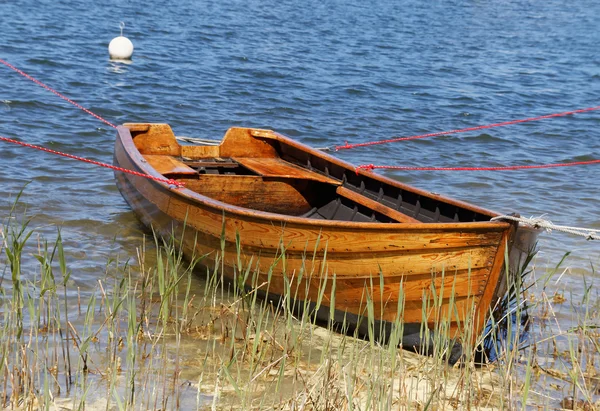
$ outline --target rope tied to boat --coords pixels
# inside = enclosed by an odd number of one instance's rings
[[[25,147],[31,148],[72,159],[99,166],[141,177],[168,184],[177,188],[183,188],[184,184],[181,182],[176,180],[152,176],[147,174],[131,170],[105,163],[83,157],[77,156],[70,154],[27,143],[1,136],[0,137],[0,141],[4,141]]]
[[[335,151],[390,143],[404,141],[427,138],[467,132],[506,126],[523,123],[530,122],[559,117],[563,117],[571,115],[593,111],[600,110],[600,106],[586,108],[533,117],[526,118],[478,126],[452,130],[410,136],[402,137],[394,137],[387,139],[375,141],[351,144],[346,141],[344,145],[334,146]]]
[[[166,183],[177,188],[184,188],[184,183],[171,179],[155,177],[147,174],[138,172],[109,164],[62,152],[26,143],[5,137],[0,136],[0,141],[8,142],[26,147],[40,150],[49,153],[103,167],[160,182]],[[57,96],[111,127],[117,130],[117,126],[95,113],[57,91],[9,63],[0,58],[0,63],[4,65],[38,85],[51,92]]]
[[[562,117],[582,113],[593,111],[600,110],[600,106],[586,108],[539,116],[467,128],[403,137],[394,137],[390,139],[363,143],[350,144],[347,140],[343,146],[325,147],[319,149],[326,151],[338,151],[344,149],[390,143],[393,142],[419,139],[498,127],[558,117]],[[549,164],[533,165],[500,166],[488,167],[428,167],[394,166],[367,164],[356,167],[355,171],[358,176],[359,170],[372,171],[376,169],[388,169],[410,171],[489,171],[533,169],[560,167],[594,164],[600,163],[600,159],[596,160]],[[62,94],[40,81],[4,60],[0,58],[0,63],[47,90],[111,127],[116,129],[117,126],[95,113]],[[218,145],[214,142],[206,140],[202,143],[210,145]],[[182,137],[181,140],[192,142],[190,138]],[[178,182],[176,186],[181,188],[182,184]],[[162,179],[166,181],[174,181],[172,180]],[[9,139],[3,138],[4,142]]]
[[[47,85],[2,59],[0,59],[0,63],[3,64],[14,71],[38,85],[51,92],[62,99],[77,107],[86,113],[101,121],[107,125],[115,129],[117,128],[117,126],[95,113],[62,94]]]
[[[543,229],[550,234],[553,230],[583,237],[587,240],[600,240],[600,230],[595,229],[558,225],[553,223],[542,216],[538,217],[519,217],[512,215],[500,215],[502,216],[493,217],[490,221],[508,220],[526,224],[535,228]]]
[[[565,163],[537,164],[533,165],[494,166],[480,167],[433,167],[427,166],[423,167],[409,166],[399,166],[383,165],[365,164],[357,166],[355,170],[358,175],[358,170],[372,171],[376,169],[384,169],[408,171],[504,171],[530,169],[543,169],[561,167],[565,167],[585,165],[598,164],[600,163],[600,159],[596,159],[594,160],[580,161]]]

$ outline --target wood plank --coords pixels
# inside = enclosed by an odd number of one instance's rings
[[[307,212],[313,207],[294,184],[294,180],[286,181],[265,181],[259,176],[223,175],[208,175],[201,174],[195,179],[179,179],[184,183],[186,188],[216,200],[237,206],[257,210],[288,215],[299,215]]]
[[[312,263],[312,253],[309,249],[304,256],[302,252],[286,252],[286,270],[293,272],[303,269],[305,273],[320,273],[322,269],[328,268],[330,277],[335,271],[337,281],[347,289],[352,289],[370,282],[373,277],[379,282],[379,272],[383,273],[387,282],[404,281],[407,295],[415,293],[416,298],[421,298],[421,293],[417,291],[422,287],[426,287],[434,277],[442,277],[441,272],[444,271],[448,282],[452,276],[459,276],[470,277],[472,286],[478,289],[477,294],[481,294],[487,285],[492,266],[488,265],[491,250],[482,250],[474,249],[467,252],[462,251],[450,252],[443,256],[435,257],[431,254],[404,255],[400,254],[378,255],[350,258],[342,258],[337,254],[328,253],[326,262],[319,256]],[[267,272],[270,265],[276,258],[275,251],[266,250],[254,251],[244,247],[244,252],[247,256],[260,255],[263,272]],[[461,296],[468,293],[462,288],[467,283],[459,283],[454,291]],[[348,284],[355,284],[351,288]]]
[[[336,191],[337,194],[369,208],[395,220],[404,223],[420,223],[420,221],[396,210],[390,208],[344,187],[340,186]]]
[[[191,167],[199,167],[220,168],[218,167],[225,168],[236,168],[240,166],[237,163],[233,162],[222,161],[198,160],[194,160],[190,161],[186,161],[185,164]]]
[[[196,175],[197,173],[195,170],[176,159],[170,156],[162,155],[143,155],[144,159],[159,173],[163,175],[174,174],[192,175]]]
[[[277,140],[277,136],[275,132],[271,130],[263,129],[250,129],[250,132],[253,137],[268,138]]]
[[[415,276],[409,275],[389,275],[383,272],[383,289],[381,285],[381,278],[377,275],[373,275],[369,278],[335,278],[335,289],[336,301],[343,304],[365,302],[364,290],[367,289],[372,300],[375,305],[390,304],[396,305],[400,296],[406,302],[418,302],[423,301],[423,297],[430,298],[434,292],[438,299],[460,299],[478,297],[483,293],[479,285],[486,282],[489,270],[483,269],[470,272],[462,271],[456,273],[422,275]],[[300,284],[296,277],[285,281],[281,275],[264,273],[259,274],[259,284],[271,279],[270,289],[275,292],[285,292],[287,287],[304,298],[316,298],[325,289],[324,298],[328,299],[333,290],[333,275],[329,276],[326,282],[324,277],[317,273],[306,270]],[[308,281],[310,285],[303,285]],[[304,265],[310,265],[309,261]]]
[[[278,157],[277,151],[275,149],[269,142],[255,138],[251,134],[251,129],[231,127],[227,132],[224,137],[222,142],[219,146],[219,156],[224,158],[237,157],[273,158],[274,157]]]
[[[212,158],[220,156],[220,146],[211,146],[189,145],[181,145],[181,156],[195,159],[208,158]]]
[[[341,185],[341,181],[310,171],[290,163],[280,158],[260,158],[236,157],[233,160],[261,176],[270,177],[293,178],[317,181],[337,185]]]
[[[490,273],[481,302],[477,308],[474,319],[474,330],[478,333],[482,330],[489,315],[489,310],[497,301],[498,296],[495,291],[499,288],[499,283],[506,281],[506,267],[503,265],[507,251],[508,244],[516,232],[516,229],[513,225],[508,231],[504,232],[495,255],[491,273]],[[477,339],[477,335],[473,335],[473,344]]]
[[[497,247],[502,233],[501,226],[491,227],[494,231],[477,228],[478,224],[464,224],[456,230],[432,229],[425,225],[419,225],[405,224],[371,224],[359,223],[363,226],[359,231],[351,224],[339,224],[335,222],[316,220],[307,220],[305,224],[284,220],[280,221],[252,215],[241,215],[238,210],[235,215],[227,211],[226,222],[227,228],[226,237],[227,241],[235,242],[235,231],[243,229],[245,246],[276,250],[280,247],[282,239],[288,250],[313,250],[318,244],[320,249],[327,246],[327,252],[351,254],[382,252],[415,252],[426,249],[435,254],[438,250],[443,251],[449,248],[490,246]],[[221,237],[223,206],[209,205],[205,208],[175,195],[169,205],[169,215],[182,221],[186,219],[191,224],[198,225],[204,231],[209,231],[217,238]]]
[[[424,307],[428,322],[432,323],[437,319],[448,319],[464,321],[468,314],[472,314],[472,309],[481,300],[477,288],[472,286],[466,289],[466,294],[451,295],[453,279],[450,275],[443,283],[450,283],[443,292],[438,279],[432,278],[430,282],[409,293],[406,288],[407,284],[399,281],[385,285],[385,289],[381,289],[378,284],[379,278],[374,278],[372,287],[368,281],[351,284],[336,279],[335,296],[332,287],[333,279],[329,278],[326,282],[319,278],[314,277],[310,278],[303,277],[300,281],[293,279],[283,280],[283,278],[260,273],[254,283],[248,282],[248,286],[256,286],[262,284],[268,284],[268,289],[270,293],[284,296],[289,288],[291,297],[296,300],[305,300],[316,301],[322,293],[322,304],[329,307],[333,302],[337,310],[358,315],[367,313],[367,294],[372,303],[373,313],[376,318],[393,322],[398,313],[399,301],[403,320],[407,322],[422,322]],[[432,282],[436,283],[436,293],[432,293],[431,286]]]
[[[126,123],[125,125],[130,131],[135,146],[141,154],[158,155],[171,155],[176,156],[181,154],[181,147],[177,142],[171,128],[168,124],[146,124]]]

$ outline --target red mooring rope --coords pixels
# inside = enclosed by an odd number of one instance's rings
[[[411,136],[394,138],[370,142],[351,144],[347,143],[342,146],[335,146],[336,151],[346,149],[404,141],[446,135],[492,128],[558,117],[599,110],[600,106],[586,108],[540,116],[466,128]],[[488,167],[421,167],[376,165],[370,164],[356,166],[356,172],[362,169],[370,171],[376,169],[388,169],[410,171],[491,171],[551,168],[595,164],[600,163],[600,159],[580,162],[531,165]],[[163,182],[183,188],[183,183],[170,179],[162,179],[145,174],[88,159],[25,143],[15,140],[0,136],[0,140],[9,142],[78,160],[104,167]],[[28,79],[108,125],[116,129],[117,126],[65,96],[2,59],[0,59],[1,63]]]
[[[180,188],[185,185],[177,180],[156,177],[142,173],[105,163],[66,153],[22,142],[12,139],[6,137],[0,136],[0,140],[11,143],[57,155],[73,159],[95,165],[126,173],[173,185]],[[66,101],[79,108],[85,112],[113,128],[117,129],[117,126],[100,116],[87,109],[76,102],[31,76],[2,59],[0,59],[0,62],[24,77],[30,80]]]
[[[399,137],[376,141],[362,143],[350,144],[347,142],[342,146],[335,146],[335,151],[346,149],[385,144],[395,142],[419,139],[459,133],[480,130],[529,122],[558,117],[562,117],[575,114],[593,111],[600,110],[600,106],[593,107],[569,111],[541,116],[514,120],[503,122],[466,128],[418,135],[403,137]]]
[[[49,153],[69,158],[103,167],[122,172],[146,178],[165,183],[179,187],[184,187],[183,183],[170,179],[156,177],[146,174],[127,169],[109,164],[70,154],[54,150],[39,146],[26,143],[16,140],[1,136],[0,135],[0,140],[18,145],[43,151]]]
[[[548,168],[565,167],[582,165],[599,164],[600,160],[588,160],[590,161],[585,161],[566,163],[545,164],[539,165],[523,165],[507,166],[485,167],[423,167],[401,166],[392,166],[368,164],[356,166],[356,171],[361,170],[361,169],[370,171],[376,169],[387,169],[409,171],[503,171],[510,170],[533,169],[541,169]]]
[[[19,69],[2,59],[0,59],[0,63],[1,63],[13,70],[19,74],[35,83],[40,86],[53,93],[64,100],[79,108],[88,114],[103,122],[116,130],[117,126],[108,121],[99,115],[94,113],[62,94],[38,80]]]

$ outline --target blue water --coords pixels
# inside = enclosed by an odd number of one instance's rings
[[[230,126],[251,126],[274,129],[307,144],[320,147],[461,128],[600,105],[600,2],[589,0],[575,2],[510,0],[502,1],[312,1],[300,2],[277,0],[147,2],[0,1],[1,36],[0,56],[114,123],[133,122],[168,122],[179,135],[219,139]],[[133,259],[143,231],[115,187],[112,171],[0,142],[2,193],[0,215],[7,216],[10,200],[29,182],[22,197],[41,232],[54,232],[53,224],[62,225],[76,281],[89,284],[102,274],[107,257],[117,254]],[[600,111],[574,116],[462,134],[338,152],[337,156],[354,163],[419,166],[489,166],[580,161],[600,158]],[[382,172],[393,178],[504,213],[518,212],[525,216],[544,215],[556,223],[600,229],[597,185],[600,165],[543,170],[492,172]],[[111,163],[115,131],[8,69],[0,65],[0,135]],[[600,244],[554,232],[541,236],[538,267],[555,265],[565,251],[573,252],[566,265],[573,269],[561,279],[568,289],[580,290],[582,274],[591,275],[590,264],[599,264]],[[108,41],[119,34],[119,21],[136,47],[131,65],[108,61]]]

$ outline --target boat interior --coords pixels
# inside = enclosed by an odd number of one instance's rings
[[[370,177],[336,161],[326,154],[304,147],[268,130],[233,128],[228,131],[220,145],[180,144],[167,124],[127,124],[135,145],[148,163],[158,172],[168,178],[182,181],[186,188],[204,196],[233,205],[250,209],[286,215],[316,219],[359,222],[396,223],[424,223],[489,221],[491,216],[459,205],[435,195],[427,195],[400,184],[392,184]]]

